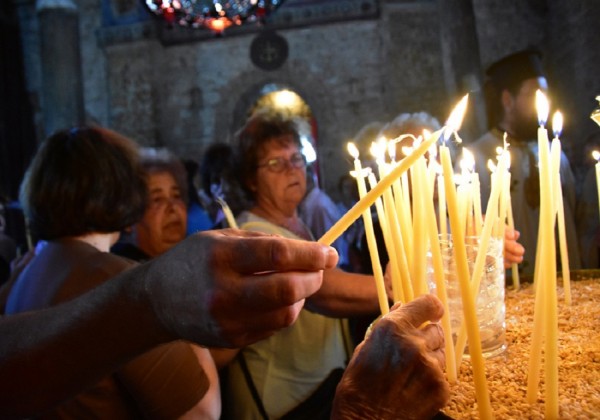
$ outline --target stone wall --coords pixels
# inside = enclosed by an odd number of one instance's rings
[[[481,68],[511,51],[535,44],[544,50],[549,73],[555,80],[555,101],[566,113],[565,137],[570,140],[565,147],[573,160],[578,161],[576,145],[595,128],[587,116],[595,106],[594,96],[600,93],[600,80],[595,69],[600,68],[599,41],[600,2],[593,0],[566,2],[560,0],[507,2],[502,0],[414,0],[376,1],[332,0],[286,11],[283,5],[273,26],[288,43],[288,58],[281,67],[272,71],[261,70],[250,61],[249,49],[259,29],[248,28],[217,37],[166,29],[161,23],[151,19],[136,0],[74,0],[79,9],[85,110],[87,119],[123,132],[145,145],[166,146],[182,156],[199,158],[205,147],[213,141],[229,141],[266,84],[275,83],[289,87],[301,95],[311,108],[318,128],[318,151],[324,188],[334,195],[338,177],[350,169],[345,143],[364,125],[373,121],[388,121],[399,113],[427,110],[443,122],[454,102],[467,90],[473,90],[475,108],[469,111],[471,120],[466,127],[467,139],[476,137],[486,127],[477,90],[481,82]],[[29,90],[34,98],[40,95],[40,67],[33,0],[19,0]]]

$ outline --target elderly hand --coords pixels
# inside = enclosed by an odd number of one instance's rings
[[[525,249],[521,244],[517,242],[520,236],[520,232],[516,230],[507,227],[505,230],[504,255],[504,265],[506,269],[510,268],[512,264],[518,264],[522,262],[524,257]]]
[[[439,324],[429,324],[420,328],[425,321],[438,321],[443,313],[443,305],[434,295],[424,295],[402,306],[395,305],[390,313],[382,318],[375,324],[371,333],[357,348],[349,365],[337,389],[332,415],[332,419],[431,419],[446,403],[449,397],[449,386],[442,371],[445,362],[443,333]]]
[[[190,236],[169,251],[146,264],[146,279],[143,285],[144,291],[162,325],[175,337],[198,342],[206,346],[225,347],[240,347],[265,338],[282,328],[289,326],[295,321],[304,303],[304,299],[317,291],[322,285],[322,270],[335,267],[338,255],[334,249],[317,243],[289,239],[253,232],[229,229],[215,231],[209,231]]]

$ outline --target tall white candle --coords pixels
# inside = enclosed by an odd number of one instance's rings
[[[562,187],[560,175],[561,155],[561,143],[559,139],[560,132],[562,131],[563,119],[561,112],[557,111],[554,115],[552,124],[554,136],[551,145],[552,178],[554,197],[554,203],[556,207],[555,213],[557,218],[559,245],[561,261],[561,268],[566,305],[571,305],[570,268],[567,246],[565,220]]]
[[[539,263],[540,273],[538,283],[534,313],[534,324],[527,393],[528,401],[532,402],[536,400],[539,375],[539,362],[541,350],[541,334],[544,333],[544,349],[545,361],[544,366],[546,390],[545,414],[547,418],[558,418],[558,323],[556,289],[556,264],[554,230],[554,208],[551,184],[552,178],[548,134],[544,126],[548,115],[549,105],[545,95],[538,89],[536,96],[540,126],[538,130],[538,137],[540,184],[540,221],[539,225],[541,240],[538,246],[543,248],[539,254],[541,261],[536,261],[536,269]]]

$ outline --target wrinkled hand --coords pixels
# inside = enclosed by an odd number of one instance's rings
[[[203,232],[191,236],[166,253],[146,264],[144,291],[163,326],[176,337],[198,342],[206,346],[225,347],[240,347],[265,338],[282,328],[289,326],[295,321],[304,303],[304,299],[317,291],[322,283],[322,270],[336,266],[337,254],[334,249],[317,243],[289,239],[253,232],[230,229]]]
[[[510,268],[512,264],[517,264],[522,263],[525,252],[525,248],[521,244],[517,242],[520,236],[520,232],[516,230],[507,227],[505,230],[504,253],[504,265],[506,269]]]
[[[424,295],[405,305],[395,305],[392,311],[376,323],[370,335],[358,346],[337,390],[331,419],[430,419],[445,405],[449,397],[449,386],[443,373],[444,359],[444,339],[441,327],[437,324],[429,324],[422,328],[418,327],[426,321],[438,321],[443,313],[443,305],[434,295]]]

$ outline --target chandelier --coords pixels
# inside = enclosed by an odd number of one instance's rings
[[[144,0],[147,7],[152,13],[162,18],[171,26],[176,25],[194,28],[207,28],[216,33],[221,33],[230,26],[238,26],[249,23],[263,23],[267,16],[281,5],[285,0]]]

